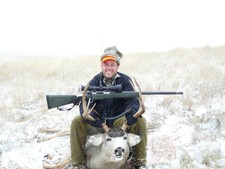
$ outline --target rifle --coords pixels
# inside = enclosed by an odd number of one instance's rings
[[[134,98],[139,96],[139,92],[133,91],[122,91],[122,86],[120,85],[114,85],[116,86],[108,87],[104,87],[100,86],[100,87],[93,86],[89,86],[88,89],[86,96],[87,99],[98,100],[108,99],[119,98]],[[58,108],[60,107],[68,104],[79,105],[82,99],[82,96],[72,95],[46,95],[46,97],[48,109],[54,108]],[[184,93],[182,92],[141,92],[142,95],[181,95]],[[81,86],[81,90],[83,90],[85,86]]]

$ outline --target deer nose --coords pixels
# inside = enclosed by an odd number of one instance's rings
[[[123,152],[124,154],[125,149],[121,147],[119,147],[115,149],[115,152],[116,156],[122,156]]]

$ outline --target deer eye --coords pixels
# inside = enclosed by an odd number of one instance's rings
[[[105,139],[108,141],[109,141],[113,140],[110,138]]]
[[[127,140],[127,137],[122,138],[125,140]]]

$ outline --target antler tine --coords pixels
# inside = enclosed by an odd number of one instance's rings
[[[132,80],[129,80],[131,84],[133,89],[135,90],[133,91],[137,91],[137,89],[135,85],[134,86],[134,81],[132,76],[131,79]]]
[[[145,111],[145,107],[143,101],[142,94],[141,93],[141,89],[137,81],[134,77],[132,77],[132,81],[133,87],[135,91],[138,91],[139,95],[138,99],[139,103],[139,108],[137,112],[132,116],[136,118],[137,118],[142,115]]]
[[[111,129],[107,126],[106,121],[103,123],[102,122],[102,127],[106,133]]]
[[[83,113],[82,115],[84,119],[90,120],[91,121],[95,121],[95,119],[91,116],[90,115],[90,114],[94,108],[95,107],[95,103],[94,105],[90,110],[89,107],[90,102],[89,101],[87,106],[86,97],[87,91],[90,84],[90,80],[85,87],[83,91],[82,98]]]
[[[127,128],[129,128],[128,124],[127,126],[127,122],[126,119],[121,127],[121,130],[122,128],[125,132]]]

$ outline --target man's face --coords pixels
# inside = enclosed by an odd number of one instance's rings
[[[108,78],[112,78],[115,74],[116,76],[119,66],[116,61],[112,60],[108,60],[104,61],[102,64],[101,62],[101,66],[104,77]]]

